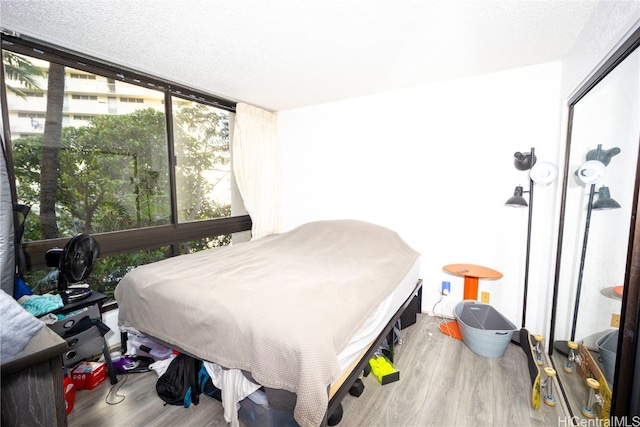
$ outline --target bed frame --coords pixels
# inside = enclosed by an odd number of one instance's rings
[[[362,375],[368,365],[369,361],[375,354],[386,339],[389,344],[389,358],[393,363],[394,359],[395,326],[410,305],[416,300],[417,302],[417,311],[420,311],[422,294],[422,279],[419,279],[414,289],[410,295],[396,312],[376,338],[353,365],[353,369],[349,370],[328,388],[329,400],[328,406],[321,427],[328,426],[328,418],[340,407],[342,399],[346,396],[353,385]],[[195,374],[192,380],[193,389],[197,391],[198,378],[197,378],[199,367],[196,365],[199,361],[196,357],[170,343],[165,342],[154,337],[149,337],[169,348],[173,348],[189,356],[198,369],[192,369]],[[121,332],[121,348],[123,355],[127,348],[127,332]],[[196,394],[192,396],[192,403],[196,406],[199,402],[199,395]]]
[[[337,386],[338,388],[333,395],[329,394],[329,403],[322,426],[326,426],[328,417],[336,411],[340,405],[343,398],[348,394],[350,389],[361,376],[367,365],[386,338],[389,345],[389,359],[394,363],[394,327],[405,311],[416,298],[418,302],[418,306],[421,306],[420,302],[422,297],[422,279],[419,279],[412,293],[397,311],[377,337],[362,355],[353,369],[335,383],[333,389]],[[342,384],[338,384],[341,380]]]

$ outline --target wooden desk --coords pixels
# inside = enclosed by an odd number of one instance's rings
[[[464,276],[464,285],[463,300],[478,300],[478,281],[480,278],[487,279],[498,279],[503,277],[503,274],[495,270],[485,267],[472,264],[451,264],[443,267],[444,270],[449,273],[460,276]]]
[[[2,402],[1,415],[1,424],[9,426],[26,425],[32,426],[45,424],[53,426],[67,426],[63,385],[63,378],[61,354],[67,350],[67,342],[46,326],[37,334],[33,337],[23,351],[14,358],[3,363],[1,367],[1,398]]]

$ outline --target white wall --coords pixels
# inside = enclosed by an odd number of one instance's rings
[[[527,209],[506,208],[504,203],[519,183],[528,189],[528,174],[513,167],[513,153],[535,147],[539,159],[555,162],[560,144],[560,63],[550,63],[327,104],[281,112],[278,116],[282,151],[283,230],[311,220],[335,218],[356,218],[380,224],[398,231],[405,240],[422,254],[421,276],[424,281],[423,311],[429,311],[438,300],[441,281],[446,280],[452,283],[452,292],[435,311],[447,314],[462,297],[462,278],[443,272],[442,266],[453,263],[473,263],[496,269],[505,275],[498,281],[480,280],[480,289],[490,292],[491,304],[518,326],[521,322],[527,215]],[[553,215],[558,184],[536,188],[527,328],[542,332],[545,326],[544,305],[548,298],[553,257]]]

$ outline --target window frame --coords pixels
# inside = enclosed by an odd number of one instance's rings
[[[93,234],[100,247],[101,257],[166,246],[170,246],[170,256],[178,255],[178,244],[188,241],[251,230],[252,222],[249,214],[183,223],[178,223],[176,188],[173,116],[171,96],[201,103],[234,113],[236,103],[223,99],[180,85],[91,57],[74,52],[33,39],[0,33],[0,52],[5,50],[52,62],[127,83],[164,92],[168,156],[169,180],[171,211],[171,224],[110,232]],[[45,252],[52,247],[63,247],[71,238],[58,238],[23,243],[28,269],[45,268]],[[17,202],[17,193],[12,152],[12,145],[6,91],[3,90],[2,103],[3,142],[6,149],[13,204]],[[0,70],[1,84],[5,84],[4,66]],[[105,310],[118,308],[114,302],[104,306]]]

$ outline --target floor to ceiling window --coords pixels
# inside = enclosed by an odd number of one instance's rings
[[[83,61],[48,46],[34,46],[33,42],[17,40],[3,35],[4,95],[3,120],[14,174],[17,203],[29,206],[32,212],[26,217],[24,239],[29,268],[25,275],[29,286],[39,293],[55,288],[57,270],[44,265],[44,253],[48,248],[64,244],[67,239],[80,233],[91,234],[99,241],[102,255],[88,281],[91,287],[110,296],[121,277],[131,268],[173,255],[229,244],[233,232],[251,229],[248,215],[231,217],[231,179],[229,118],[234,109],[233,104],[176,87],[171,84],[98,63]]]

